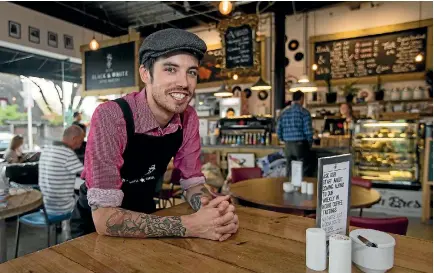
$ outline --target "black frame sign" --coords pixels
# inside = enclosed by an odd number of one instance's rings
[[[345,154],[331,157],[320,158],[318,161],[318,179],[317,200],[316,223],[317,227],[321,228],[326,231],[327,237],[327,241],[330,235],[337,234],[347,235],[349,231],[349,215],[351,203],[351,154]]]
[[[228,69],[232,69],[240,67],[251,68],[254,64],[253,57],[254,59],[254,51],[253,44],[254,38],[252,33],[252,29],[249,25],[245,24],[237,27],[228,27],[224,35],[225,39],[225,67]]]
[[[425,71],[426,67],[428,32],[428,27],[417,28],[380,34],[337,40],[315,42],[313,50],[314,58],[314,62],[318,65],[318,69],[314,73],[314,80],[325,80],[329,78],[332,80],[396,74],[420,72]],[[424,58],[422,62],[416,62],[415,58],[418,54],[422,54]]]
[[[132,87],[136,85],[135,64],[136,66],[135,41],[101,48],[95,51],[85,51],[85,91],[99,90],[103,90],[117,88]]]

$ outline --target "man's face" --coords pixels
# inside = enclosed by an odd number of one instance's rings
[[[193,97],[197,83],[198,67],[199,63],[196,57],[185,52],[165,58],[159,58],[154,64],[152,78],[149,70],[148,72],[142,65],[140,68],[140,74],[143,81],[146,85],[146,91],[149,92],[148,99],[152,99],[159,108],[170,113],[177,114],[182,113],[186,108]]]
[[[80,115],[79,113],[76,117],[77,122],[78,121],[81,121],[82,119],[81,113]]]

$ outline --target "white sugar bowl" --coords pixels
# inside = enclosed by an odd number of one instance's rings
[[[382,273],[387,271],[393,267],[394,263],[394,255],[395,239],[390,235],[384,232],[370,229],[356,229],[349,233],[352,240],[352,261],[362,272],[371,273]],[[374,243],[376,247],[372,246],[368,246],[369,242]]]

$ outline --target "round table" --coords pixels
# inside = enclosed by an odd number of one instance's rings
[[[231,195],[237,199],[240,205],[242,205],[280,212],[302,215],[307,215],[316,211],[317,199],[317,178],[305,178],[302,180],[314,184],[314,195],[301,194],[300,192],[285,193],[283,190],[283,182],[289,181],[284,176],[280,178],[266,178],[252,179],[238,182],[230,186]],[[380,193],[373,189],[364,188],[356,185],[351,185],[351,208],[367,208],[379,202],[381,197]]]
[[[15,195],[9,195],[7,198],[8,203],[6,208],[0,208],[0,263],[5,262],[7,257],[6,256],[6,251],[7,247],[6,242],[6,230],[5,219],[11,217],[19,215],[35,209],[42,205],[42,195],[39,191],[35,190],[30,190],[23,193]]]

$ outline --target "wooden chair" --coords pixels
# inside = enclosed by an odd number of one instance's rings
[[[231,171],[232,183],[236,183],[240,181],[251,179],[260,178],[262,177],[262,171],[261,169],[257,167],[252,167],[254,168],[232,168]]]
[[[408,227],[408,222],[409,224],[408,218],[404,217],[384,218],[370,218],[354,217],[350,217],[350,225],[362,228],[372,229],[395,234],[402,235],[406,235]]]
[[[181,173],[179,169],[173,169],[172,172],[170,182],[169,184],[165,183],[163,183],[161,188],[158,194],[158,204],[160,208],[166,208],[167,204],[168,201],[171,207],[175,205],[175,198],[182,196],[183,191],[180,185],[181,175]],[[163,204],[161,205],[161,200]]]

